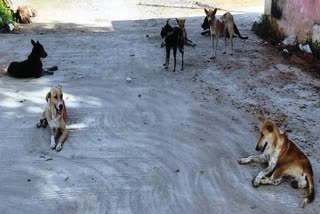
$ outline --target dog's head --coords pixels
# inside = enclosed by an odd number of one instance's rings
[[[54,109],[57,115],[62,115],[65,107],[64,104],[63,98],[63,94],[62,87],[60,86],[56,86],[51,89],[50,92],[48,92],[46,96],[46,100],[48,103],[51,109]]]
[[[204,10],[206,14],[208,20],[209,26],[210,26],[215,19],[216,11],[217,13],[217,8],[213,9],[215,10],[208,9],[210,10],[204,9]]]
[[[38,58],[46,58],[47,56],[47,54],[42,45],[42,44],[39,43],[39,41],[35,42],[34,40],[31,40],[31,42],[33,46],[33,48],[31,54],[32,55]]]
[[[259,151],[264,152],[264,151],[269,144],[269,147],[273,147],[277,140],[277,138],[279,135],[279,128],[271,121],[266,119],[261,116],[258,117],[260,118],[258,118],[261,124],[260,132],[260,136],[258,142],[256,146],[256,150]]]
[[[202,30],[206,30],[210,29],[210,26],[208,20],[208,18],[207,15],[204,19],[203,24],[200,26],[204,29]]]
[[[185,19],[177,18],[176,17],[176,21],[178,26],[183,29],[185,26],[185,22],[186,20]]]
[[[161,33],[160,34],[163,39],[166,35],[167,37],[167,34],[173,30],[172,26],[169,24],[169,19],[168,19],[166,24],[163,28],[162,26]]]

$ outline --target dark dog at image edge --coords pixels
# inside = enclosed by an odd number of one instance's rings
[[[181,28],[177,27],[171,28],[173,27],[169,25],[169,19],[168,19],[166,24],[162,29],[160,34],[162,38],[162,40],[161,47],[165,47],[166,49],[165,65],[165,69],[168,69],[170,56],[171,49],[173,49],[174,63],[174,67],[173,72],[175,72],[176,68],[176,59],[177,49],[178,49],[182,56],[182,66],[181,70],[183,70],[184,62],[184,42],[185,42],[183,30]]]
[[[57,65],[51,68],[43,69],[43,65],[41,61],[41,58],[45,58],[48,56],[43,46],[39,42],[39,41],[35,42],[34,40],[31,40],[31,44],[33,45],[33,49],[28,57],[28,59],[21,62],[17,62],[15,61],[10,63],[10,64],[7,71],[10,76],[18,78],[32,78],[30,77],[38,78],[44,75],[50,75],[54,73],[52,72],[58,69]]]

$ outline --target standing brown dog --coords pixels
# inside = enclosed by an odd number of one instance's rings
[[[226,39],[227,31],[229,32],[231,44],[231,51],[230,55],[234,54],[233,53],[233,45],[234,25],[234,20],[232,15],[228,12],[226,13],[219,19],[215,16],[217,11],[217,7],[213,10],[209,10],[205,9],[204,10],[207,16],[210,27],[211,38],[212,46],[212,50],[210,59],[214,59],[216,56],[216,51],[218,43],[219,37],[224,34],[225,48],[224,54],[225,52],[226,54]],[[214,44],[214,37],[216,37],[216,44]]]
[[[266,184],[279,185],[284,177],[291,178],[292,180],[291,184],[293,188],[304,188],[308,187],[308,196],[301,201],[300,206],[304,207],[307,203],[311,203],[314,199],[314,194],[313,171],[310,163],[306,155],[284,134],[278,128],[272,121],[259,117],[261,124],[260,138],[259,139],[256,148],[257,151],[262,151],[261,155],[250,156],[239,160],[239,164],[246,164],[253,162],[268,163],[268,167],[260,172],[253,181],[253,186],[257,187],[261,184]]]
[[[64,143],[68,136],[65,123],[67,116],[67,112],[63,98],[62,86],[56,86],[51,89],[50,92],[48,92],[46,96],[47,106],[39,123],[37,124],[38,128],[42,127],[44,128],[49,124],[51,131],[51,149],[56,149],[56,151],[60,151],[62,148],[62,144]],[[56,138],[58,138],[57,141],[59,142],[56,142]]]

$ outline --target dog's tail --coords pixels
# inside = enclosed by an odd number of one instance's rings
[[[170,25],[169,24],[170,19],[167,19],[166,25]]]
[[[234,30],[235,32],[234,33],[238,35],[240,39],[244,39],[244,40],[249,38],[246,36],[242,36],[239,31],[235,23],[234,24]]]
[[[315,192],[314,191],[314,185],[313,181],[312,172],[308,172],[307,174],[306,172],[306,179],[308,183],[308,196],[304,198],[301,202],[300,207],[302,207],[303,208],[306,204],[311,203],[314,199]]]

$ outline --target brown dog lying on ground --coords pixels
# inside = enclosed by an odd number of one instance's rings
[[[56,149],[56,151],[60,151],[62,148],[62,144],[64,143],[68,136],[65,123],[67,116],[67,112],[63,97],[62,87],[60,86],[56,86],[51,89],[50,92],[48,92],[46,96],[47,106],[44,112],[43,113],[42,117],[37,125],[38,129],[39,128],[41,127],[46,128],[47,124],[49,124],[51,131],[51,149]],[[56,142],[57,139],[57,144]]]
[[[260,138],[259,139],[256,148],[257,151],[262,151],[261,155],[250,156],[239,160],[239,164],[247,164],[251,162],[268,163],[268,167],[260,172],[257,177],[253,181],[253,186],[257,187],[261,184],[266,184],[279,185],[285,177],[290,178],[292,187],[295,188],[304,188],[308,187],[308,196],[302,200],[300,206],[303,207],[314,200],[314,194],[313,171],[310,163],[307,157],[292,141],[288,139],[287,135],[282,133],[276,125],[272,121],[259,117],[261,124]]]

